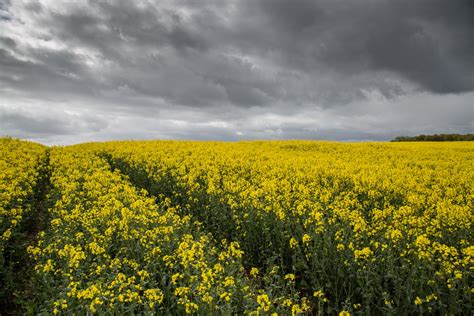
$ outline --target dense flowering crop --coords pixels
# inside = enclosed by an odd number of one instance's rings
[[[438,311],[454,313],[472,309],[473,237],[473,145],[469,143],[432,144],[347,144],[312,142],[252,142],[230,143],[164,142],[117,142],[92,145],[109,157],[110,162],[127,174],[139,185],[146,188],[160,199],[169,198],[181,214],[190,215],[201,222],[214,237],[238,242],[244,252],[243,262],[246,269],[259,268],[264,276],[278,268],[281,276],[296,284],[297,289],[310,300],[314,311],[332,312],[344,310],[380,313]]]
[[[474,143],[363,143],[353,144],[301,141],[219,143],[207,142],[142,141],[94,143],[50,149],[49,225],[27,249],[34,262],[33,294],[29,304],[32,312],[52,314],[83,313],[206,314],[218,313],[255,314],[400,314],[427,313],[460,314],[473,311],[474,234],[474,189]],[[38,145],[38,153],[29,153],[33,162],[44,153],[44,148]],[[27,172],[29,165],[20,165],[18,173]],[[13,214],[8,207],[3,219]]]

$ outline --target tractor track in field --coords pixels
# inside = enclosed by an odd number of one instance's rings
[[[269,257],[265,251],[269,245],[246,242],[242,243],[235,235],[236,225],[232,218],[229,205],[220,201],[217,197],[210,195],[200,202],[205,204],[199,208],[183,209],[182,216],[190,216],[194,219],[202,223],[203,229],[211,235],[218,244],[223,240],[232,241],[237,241],[246,255],[241,263],[248,272],[253,266],[264,270],[270,265],[267,261]],[[185,205],[189,203],[191,198],[183,192],[177,197],[173,193],[174,190],[182,191],[172,175],[165,176],[160,182],[156,182],[145,173],[133,167],[126,161],[114,157],[106,152],[98,154],[107,161],[112,171],[117,170],[123,175],[137,188],[146,190],[151,197],[155,198],[157,204],[160,204],[164,198],[169,198],[173,207],[177,207],[181,209]],[[218,218],[211,213],[206,213],[206,206],[210,206],[214,203],[218,203],[214,206],[223,210],[219,213],[223,215]],[[255,235],[261,234],[258,223],[254,224]],[[252,247],[244,247],[252,243]]]
[[[189,202],[189,197],[183,193],[178,199],[173,193],[174,190],[181,190],[177,184],[177,182],[171,175],[164,177],[162,181],[157,182],[152,179],[145,173],[142,174],[131,166],[125,161],[121,159],[117,159],[106,153],[102,153],[99,155],[108,162],[112,171],[118,170],[125,177],[137,188],[146,190],[150,196],[154,198],[157,204],[161,204],[162,200],[166,198],[170,199],[172,206],[181,207]],[[224,239],[233,240],[233,235],[228,231],[233,231],[228,229],[224,232],[217,230],[215,226],[209,224],[209,218],[202,218],[198,213],[187,210],[179,215],[186,216],[190,215],[195,219],[201,222],[205,230],[211,234],[217,241]],[[226,220],[233,221],[230,217]],[[228,214],[230,213],[224,212],[222,214]]]

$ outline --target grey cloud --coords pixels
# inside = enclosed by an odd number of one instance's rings
[[[98,117],[85,114],[70,114],[59,111],[52,111],[46,112],[26,110],[14,109],[7,107],[0,107],[0,134],[26,138],[38,138],[50,136],[65,135],[76,135],[85,132],[98,132],[107,126],[107,122]]]
[[[187,49],[205,49],[206,45],[201,36],[201,30],[193,28],[193,25],[187,25],[173,9],[161,8],[158,4],[139,2],[123,1],[89,1],[88,8],[76,8],[71,11],[61,12],[51,12],[46,18],[51,24],[51,32],[66,42],[75,42],[98,50],[107,58],[120,62],[133,61],[137,56],[131,56],[127,54],[142,49],[150,49],[154,50],[169,46],[179,51],[183,51]]]
[[[427,90],[440,93],[469,91],[474,89],[474,83],[472,79],[474,43],[472,32],[474,28],[474,4],[470,1],[459,0],[451,1],[361,1],[354,2],[336,1],[257,1],[253,2],[252,8],[261,9],[262,15],[268,19],[266,26],[282,35],[269,34],[274,39],[274,43],[288,63],[303,68],[318,68],[322,64],[339,72],[348,74],[381,69],[393,71],[421,85]]]
[[[11,14],[9,10],[9,7],[11,4],[10,0],[4,0],[0,1],[0,21],[7,21],[11,20]]]
[[[89,80],[89,74],[85,73],[83,68],[79,62],[80,58],[75,54],[65,51],[50,51],[38,49],[35,56],[36,61],[20,59],[10,51],[0,48],[0,66],[2,69],[2,74],[0,77],[0,92],[6,85],[19,91],[26,95],[56,99],[64,98],[64,95],[89,95],[94,94],[96,90],[100,85],[93,80]]]
[[[7,47],[14,47],[16,46],[16,42],[11,38],[6,36],[5,37],[1,36],[3,37],[0,37],[0,43]]]
[[[239,106],[259,106],[284,100],[295,104],[312,102],[315,95],[319,103],[331,106],[362,97],[359,90],[374,86],[373,78],[379,72],[390,71],[430,91],[444,93],[469,91],[474,88],[472,77],[472,61],[473,41],[469,33],[473,26],[469,19],[469,2],[455,1],[447,7],[442,1],[419,1],[415,4],[408,1],[367,1],[352,3],[337,1],[308,1],[262,0],[230,2],[234,9],[215,1],[206,1],[199,7],[189,1],[167,2],[89,1],[85,7],[72,3],[60,10],[35,9],[35,23],[41,24],[48,36],[69,46],[90,49],[100,60],[113,62],[114,70],[102,69],[103,80],[99,84],[94,76],[87,76],[74,84],[87,86],[86,81],[98,92],[104,85],[125,84],[143,94],[168,99],[170,103],[199,106],[225,102]],[[64,70],[70,74],[87,73],[87,68],[81,55],[66,51],[46,53],[32,48],[28,53],[59,73]],[[404,93],[396,82],[388,83],[382,80],[377,87],[388,97]],[[227,57],[228,53],[255,59],[246,63]],[[286,91],[288,86],[304,86],[313,85],[304,91]],[[192,12],[187,16],[181,14],[182,9]],[[284,76],[291,71],[297,76]],[[208,82],[196,84],[201,78]],[[459,41],[449,41],[454,37],[459,37]],[[257,64],[262,61],[267,64],[263,67]],[[131,71],[134,78],[128,80]],[[35,7],[43,7],[37,2]]]

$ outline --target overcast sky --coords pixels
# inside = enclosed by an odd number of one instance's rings
[[[286,0],[150,0],[146,1],[116,0],[65,1],[59,0],[0,0],[0,134],[36,140],[48,144],[64,144],[95,140],[122,139],[211,139],[215,140],[276,139],[387,140],[399,135],[414,135],[424,133],[472,133],[474,128],[474,0]]]

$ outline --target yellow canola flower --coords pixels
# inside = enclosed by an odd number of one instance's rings
[[[150,306],[152,309],[155,305],[156,304],[161,304],[164,298],[164,295],[161,290],[157,289],[148,289],[144,291],[144,295],[150,302]]]
[[[364,247],[364,248],[360,250],[356,250],[354,251],[354,255],[356,260],[366,260],[370,258],[373,254],[373,251],[368,247]]]
[[[302,238],[303,244],[308,245],[312,239],[308,234],[304,234]]]
[[[423,302],[420,297],[416,297],[415,302],[414,300],[415,305],[421,305]]]
[[[289,242],[291,248],[296,248],[298,244],[297,240],[296,239],[292,237]]]
[[[231,293],[227,292],[222,292],[224,293],[220,294],[220,298],[225,301],[228,302],[230,301],[231,297]]]
[[[254,267],[252,267],[250,271],[250,275],[255,278],[256,277],[259,275],[259,269]]]
[[[199,306],[195,303],[191,302],[189,302],[185,304],[185,308],[186,314],[191,314],[199,310]]]
[[[271,302],[267,294],[262,294],[257,296],[257,302],[259,306],[259,310],[261,310],[265,312],[267,312],[269,311],[271,306]]]
[[[286,274],[284,278],[284,279],[289,281],[292,282],[295,280],[295,275],[293,274]]]
[[[235,283],[234,278],[232,277],[226,277],[224,281],[224,286],[227,287],[233,286]]]

